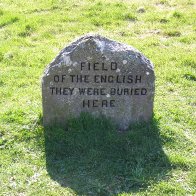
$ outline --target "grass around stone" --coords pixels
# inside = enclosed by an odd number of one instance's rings
[[[132,195],[196,195],[196,138],[195,134],[196,126],[196,58],[196,3],[192,0],[165,0],[139,1],[100,0],[66,1],[54,0],[46,1],[2,0],[0,4],[0,154],[0,195],[119,195],[123,196]],[[154,117],[151,123],[131,126],[126,133],[118,132],[112,122],[104,117],[96,118],[83,114],[77,119],[73,119],[68,122],[68,128],[64,130],[58,128],[44,129],[42,125],[41,78],[44,68],[58,53],[63,47],[77,37],[90,32],[98,33],[109,38],[131,45],[139,50],[144,54],[154,63],[156,78],[156,92],[154,106]]]

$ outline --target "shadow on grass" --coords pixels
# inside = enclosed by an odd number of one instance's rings
[[[115,127],[106,119],[102,117],[98,118],[95,118],[87,114],[82,114],[79,118],[70,120],[68,123],[68,128],[65,130],[58,128],[45,129],[45,138],[46,158],[47,170],[52,179],[56,181],[64,187],[68,187],[80,195],[113,195],[125,192],[125,193],[136,192],[146,189],[148,185],[155,183],[164,178],[170,168],[170,164],[162,148],[161,140],[159,134],[158,122],[155,120],[148,124],[133,125],[127,132],[120,133],[116,131]]]

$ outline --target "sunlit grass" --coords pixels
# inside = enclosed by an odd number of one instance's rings
[[[0,195],[113,195],[117,194],[122,195],[194,195],[196,183],[196,161],[195,157],[196,141],[195,131],[196,127],[195,111],[196,101],[195,83],[196,79],[196,64],[195,57],[196,51],[195,2],[190,0],[158,0],[132,1],[106,0],[62,1],[58,0],[44,1],[2,0],[0,4],[0,131]],[[112,123],[103,118],[94,119],[90,116],[83,115],[78,119],[70,120],[68,130],[55,128],[51,130],[44,130],[42,125],[41,86],[41,78],[44,68],[58,53],[63,47],[77,37],[90,32],[98,33],[109,38],[132,45],[146,55],[155,64],[156,84],[156,91],[154,109],[154,118],[150,125],[135,125],[125,134],[118,133]]]

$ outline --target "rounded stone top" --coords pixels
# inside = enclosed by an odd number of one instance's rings
[[[45,73],[47,73],[49,68],[60,63],[62,60],[62,56],[66,62],[66,57],[68,57],[70,61],[71,60],[71,56],[75,53],[76,54],[74,56],[80,53],[86,52],[87,54],[88,52],[92,55],[96,55],[99,53],[105,56],[106,59],[111,57],[112,55],[116,55],[116,54],[120,55],[124,55],[126,56],[125,61],[128,56],[130,60],[133,59],[137,60],[137,64],[146,65],[149,69],[153,70],[153,65],[151,61],[147,58],[139,51],[133,47],[129,45],[112,40],[98,34],[87,34],[85,35],[80,37],[71,43],[63,49],[60,52],[56,57],[48,66],[46,69]],[[66,63],[71,63],[67,61]]]

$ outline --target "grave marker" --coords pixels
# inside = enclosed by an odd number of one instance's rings
[[[94,115],[99,115],[101,114],[112,119],[120,129],[124,130],[128,127],[130,123],[134,123],[140,121],[148,121],[151,119],[153,112],[153,106],[155,77],[152,63],[142,54],[137,50],[132,47],[106,38],[99,35],[87,35],[80,38],[63,49],[55,59],[49,64],[45,70],[42,80],[43,117],[44,125],[47,126],[52,126],[55,124],[66,126],[66,121],[70,118],[79,116],[81,112],[88,112]]]

